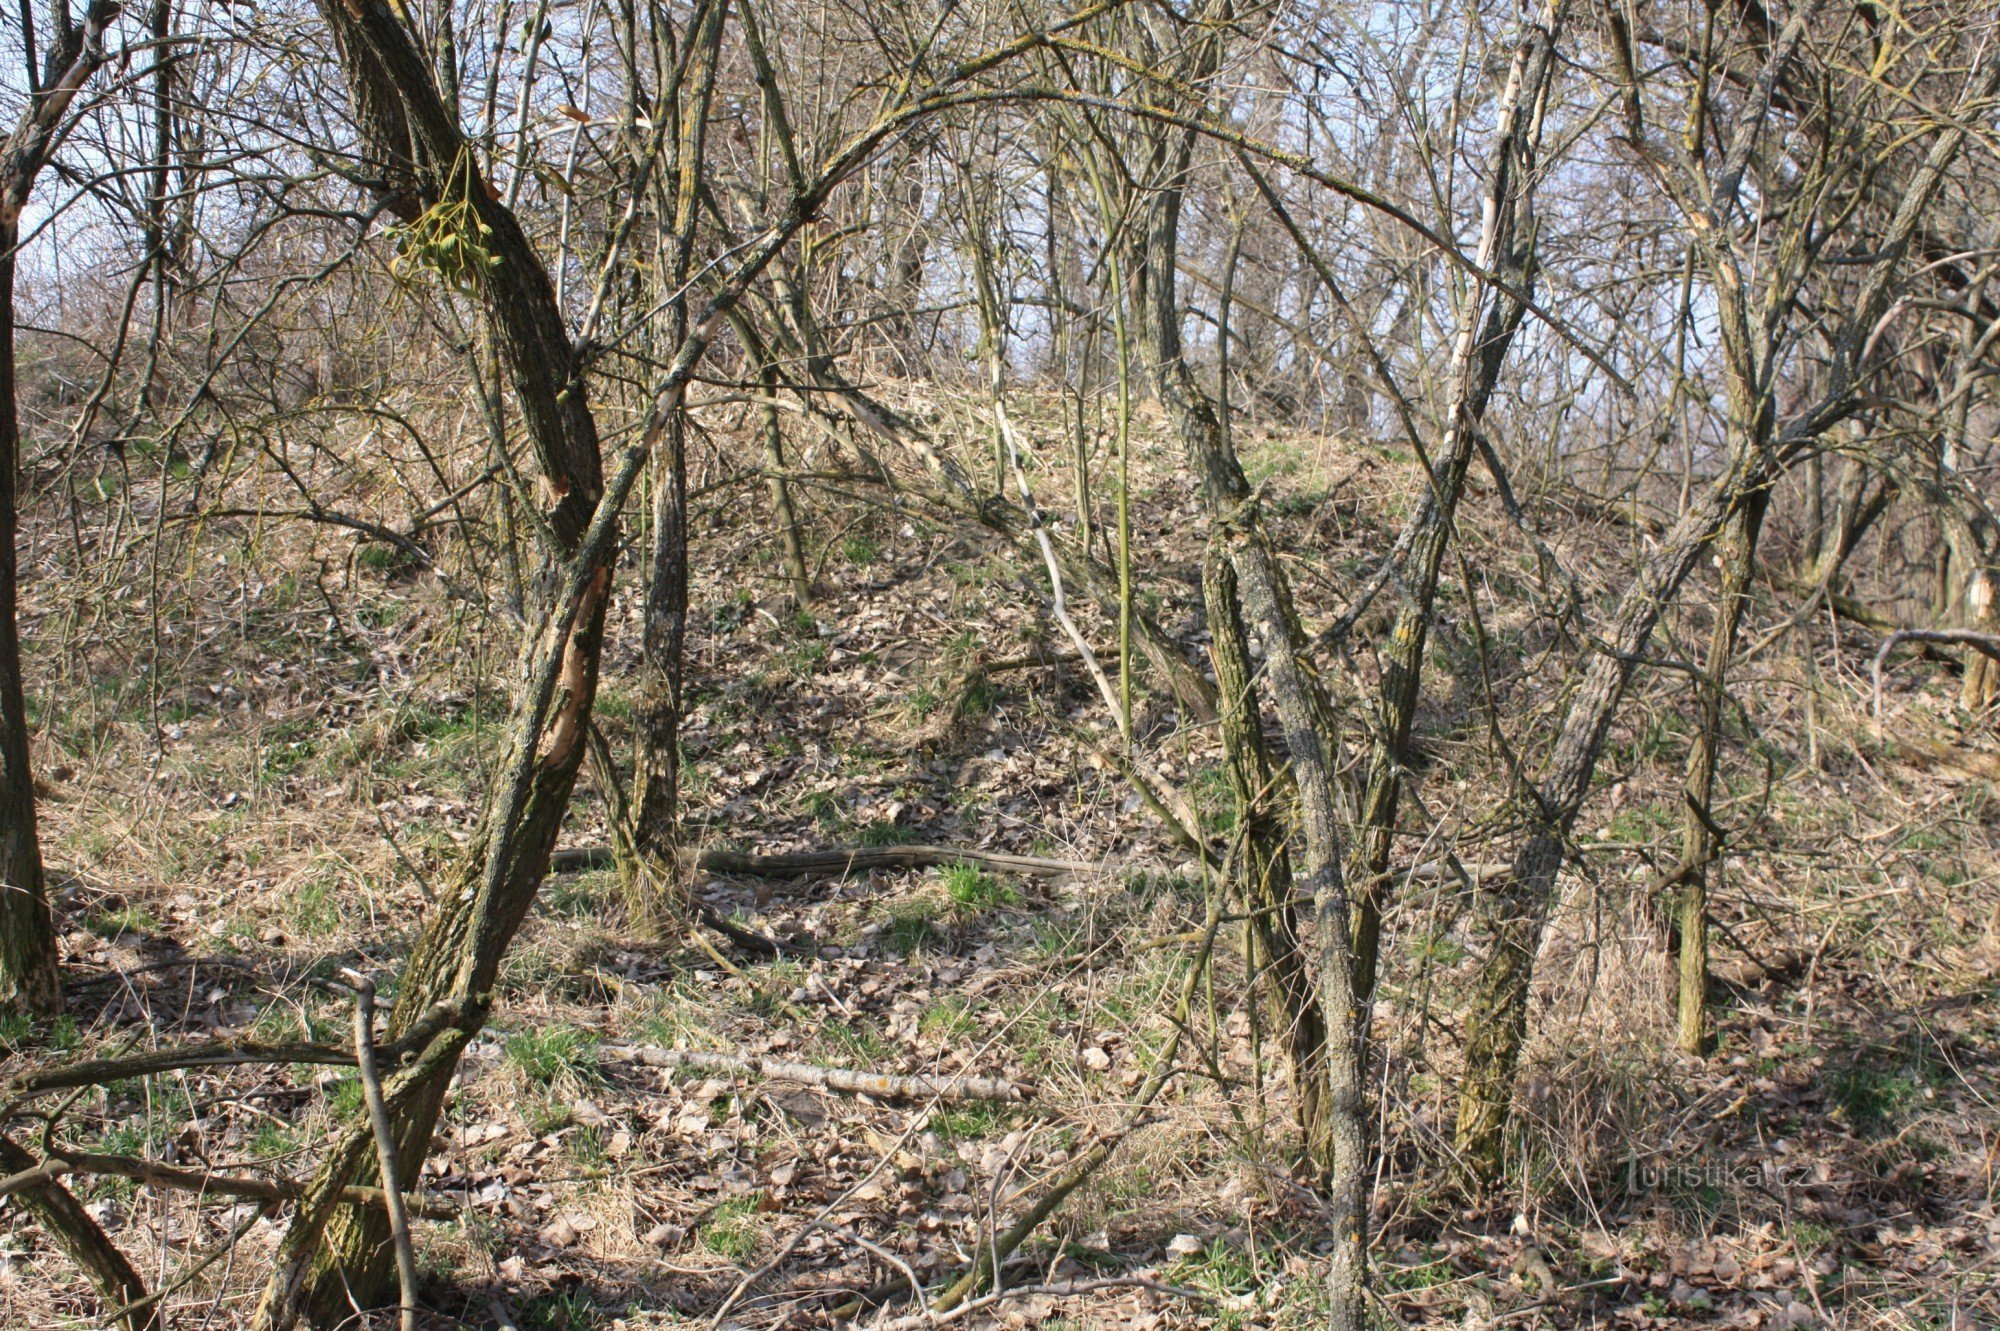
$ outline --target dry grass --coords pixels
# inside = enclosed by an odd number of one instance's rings
[[[704,895],[763,931],[815,940],[818,956],[723,969],[691,946],[634,944],[608,873],[552,878],[506,969],[496,1027],[467,1057],[425,1186],[466,1200],[466,1220],[419,1227],[435,1325],[488,1324],[488,1288],[532,1328],[698,1324],[744,1276],[798,1243],[736,1310],[744,1325],[814,1325],[826,1290],[867,1287],[891,1273],[853,1234],[937,1277],[1119,1111],[1161,1041],[1182,951],[1142,945],[1200,921],[1201,886],[1071,728],[1103,724],[1086,684],[1054,669],[997,675],[948,727],[935,724],[973,652],[1009,657],[1042,640],[1037,569],[930,515],[809,496],[826,595],[806,621],[785,610],[761,501],[719,498],[698,526],[690,801],[700,836],[769,850],[898,837],[1054,854],[1107,866],[1077,881],[976,886],[930,872],[808,885],[704,882]],[[1794,963],[1731,992],[1716,1060],[1675,1055],[1657,907],[1633,895],[1674,853],[1685,683],[1647,679],[1616,734],[1542,965],[1510,1195],[1472,1204],[1452,1190],[1449,1141],[1460,1004],[1478,943],[1457,888],[1412,881],[1398,897],[1377,1032],[1384,1106],[1378,1254],[1387,1306],[1408,1326],[1514,1313],[1513,1325],[1796,1325],[1790,1302],[1851,1328],[1982,1324],[1993,1316],[1994,980],[2000,957],[1991,792],[1869,724],[1855,636],[1813,630],[1744,668],[1738,690],[1761,732],[1730,751],[1724,820],[1736,834],[1718,909],[1736,947]],[[389,978],[475,825],[512,664],[506,623],[343,536],[300,524],[170,524],[152,548],[116,535],[150,528],[158,500],[134,489],[85,512],[83,566],[53,524],[31,535],[27,620],[47,854],[55,872],[73,1014],[35,1040],[71,1051],[252,1032],[341,1038],[346,1014],[307,978],[354,964]],[[1052,1278],[1138,1272],[1203,1291],[1208,1303],[1120,1290],[1002,1310],[1049,1326],[1313,1324],[1316,1206],[1290,1176],[1287,1095],[1263,1016],[1244,1004],[1241,961],[1225,953],[1196,1025],[1226,1083],[1196,1068],[1028,1254]],[[80,1100],[63,1131],[106,1148],[299,1176],[358,1097],[350,1079],[280,1069],[157,1077]],[[1288,545],[1302,556],[1301,607],[1315,620],[1386,541],[1411,479],[1407,464],[1331,441],[1275,436],[1252,445]],[[247,1223],[240,1250],[172,1296],[185,1325],[240,1322],[280,1221],[182,1195],[103,1182],[79,1185],[114,1235],[156,1280]],[[1450,843],[1468,861],[1504,855],[1474,659],[1449,628],[1437,648],[1411,863]],[[666,1073],[641,1054],[678,1043],[889,1071],[980,1072],[1034,1080],[1037,1108],[881,1105],[769,1083]],[[1508,599],[1532,578],[1505,526],[1483,503],[1468,523],[1508,726],[1523,745],[1560,714],[1549,626]],[[1192,491],[1152,436],[1141,450],[1145,588],[1165,624],[1191,641],[1199,626]],[[32,1227],[6,1210],[0,1320],[31,1328],[87,1317],[88,1297]],[[1899,671],[1891,734],[1944,738],[1956,728],[1936,665]],[[1153,706],[1147,734],[1162,765],[1201,792],[1213,787],[1214,737]],[[637,605],[625,594],[600,719],[621,746]],[[1578,522],[1562,532],[1576,564],[1608,578],[1630,533]],[[492,551],[443,544],[438,559],[455,585],[503,596]],[[570,840],[602,840],[598,799],[582,791]],[[1549,1298],[1520,1256],[1532,1247],[1566,1288]],[[1698,605],[1669,629],[1700,633]]]

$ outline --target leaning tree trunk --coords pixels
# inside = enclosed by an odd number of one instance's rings
[[[401,18],[382,0],[326,0],[319,9],[338,46],[355,113],[381,192],[406,216],[470,216],[478,224],[460,235],[492,260],[466,265],[491,316],[497,346],[553,502],[547,515],[561,565],[548,571],[527,657],[530,675],[515,703],[509,755],[499,770],[479,846],[427,923],[399,986],[388,1028],[392,1039],[440,1011],[453,1017],[411,1068],[398,1072],[392,1102],[399,1155],[408,1177],[418,1177],[458,1056],[489,1010],[501,959],[531,904],[568,806],[596,688],[604,616],[615,558],[616,504],[599,505],[606,492],[599,442],[584,383],[546,271],[514,215],[490,188]],[[355,1300],[370,1306],[388,1283],[393,1261],[384,1212],[332,1206],[341,1186],[374,1170],[365,1124],[355,1124],[329,1154],[288,1231],[256,1314],[258,1328],[288,1328],[302,1312],[320,1326],[349,1320]],[[628,486],[637,466],[628,461],[619,485]]]
[[[1710,887],[1718,867],[1719,839],[1712,815],[1712,803],[1729,669],[1745,609],[1768,492],[1761,489],[1750,492],[1731,518],[1717,547],[1723,570],[1707,662],[1698,686],[1697,724],[1684,791],[1685,802],[1679,912],[1678,1005],[1679,1045],[1688,1054],[1705,1054],[1709,1045],[1707,999],[1709,976],[1708,922]]]
[[[1499,1177],[1503,1166],[1505,1132],[1526,1024],[1533,968],[1571,827],[1581,808],[1606,736],[1634,667],[1651,638],[1661,612],[1677,592],[1698,557],[1755,478],[1741,452],[1729,471],[1678,523],[1622,597],[1604,648],[1594,654],[1568,707],[1548,771],[1532,798],[1521,801],[1530,832],[1513,858],[1508,875],[1481,901],[1478,929],[1488,941],[1466,1022],[1465,1062],[1458,1107],[1456,1147],[1468,1170],[1481,1181]]]
[[[106,1304],[106,1314],[137,1304],[136,1308],[115,1318],[103,1317],[100,1322],[113,1322],[124,1331],[162,1331],[165,1323],[159,1302],[147,1302],[144,1280],[79,1201],[58,1181],[52,1179],[13,1194],[21,1207],[37,1220],[63,1251],[93,1282]],[[41,1161],[10,1139],[0,1135],[0,1175],[14,1175],[33,1168]]]
[[[1150,200],[1134,266],[1145,359],[1158,397],[1200,483],[1214,539],[1226,553],[1238,587],[1244,623],[1262,649],[1266,685],[1285,741],[1300,836],[1300,883],[1313,909],[1317,1006],[1324,1028],[1324,1120],[1315,1171],[1327,1208],[1333,1243],[1327,1272],[1328,1326],[1333,1331],[1359,1331],[1367,1325],[1368,1154],[1365,1029],[1354,990],[1349,932],[1352,912],[1343,872],[1344,854],[1334,761],[1337,745],[1329,700],[1308,655],[1285,577],[1224,423],[1183,357],[1176,283],[1181,206],[1195,139],[1192,130],[1156,128],[1149,133],[1145,178],[1166,182]],[[1215,71],[1220,39],[1201,42],[1183,86],[1194,88]]]

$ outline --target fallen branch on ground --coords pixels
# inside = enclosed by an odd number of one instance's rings
[[[770,878],[835,875],[878,869],[909,869],[968,864],[995,871],[1030,876],[1052,876],[1100,871],[1104,865],[957,847],[921,844],[858,847],[790,853],[756,854],[722,850],[702,851],[697,860],[698,868],[712,874]],[[616,861],[609,847],[558,849],[551,858],[551,872],[561,873],[609,867]]]
[[[647,1046],[638,1051],[639,1061],[649,1066],[684,1067],[700,1071],[745,1074],[886,1099],[921,1099],[1019,1102],[1031,1098],[1031,1087],[1002,1078],[974,1077],[938,1077],[876,1073],[719,1053],[673,1050]]]

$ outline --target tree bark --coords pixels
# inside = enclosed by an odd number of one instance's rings
[[[582,374],[546,271],[516,219],[483,178],[453,113],[439,99],[428,64],[386,0],[324,0],[319,9],[336,38],[366,147],[387,191],[420,216],[442,204],[465,208],[478,221],[478,241],[495,261],[470,264],[551,499],[548,521],[568,566],[547,570],[527,657],[532,677],[515,702],[510,748],[485,815],[483,840],[422,932],[399,986],[387,1030],[392,1041],[440,1004],[453,1004],[457,1021],[433,1039],[393,1099],[397,1155],[413,1178],[420,1172],[459,1052],[489,1010],[499,964],[532,901],[567,810],[594,698],[615,546],[615,514],[598,511],[605,490],[599,441]],[[258,1328],[288,1328],[302,1312],[323,1327],[350,1317],[353,1299],[372,1306],[387,1284],[394,1259],[383,1214],[342,1212],[323,1201],[351,1180],[372,1178],[366,1127],[349,1130],[318,1171],[310,1200],[296,1213],[256,1314]]]
[[[638,862],[625,870],[633,924],[641,935],[661,935],[687,909],[686,886],[679,861],[680,730],[684,695],[684,652],[688,598],[687,419],[678,402],[668,421],[656,472],[650,569],[643,614],[640,680],[634,701],[635,748],[633,840]],[[678,117],[673,225],[665,281],[669,345],[680,346],[689,327],[688,290],[709,109],[727,0],[703,0],[691,32],[690,93],[672,109]]]
[[[1685,782],[1681,898],[1679,907],[1678,1038],[1683,1052],[1700,1055],[1709,1049],[1707,995],[1709,976],[1708,925],[1710,886],[1719,867],[1719,846],[1712,815],[1712,796],[1720,746],[1722,715],[1727,693],[1727,676],[1745,609],[1768,492],[1761,489],[1751,492],[1730,519],[1717,548],[1723,567],[1719,598],[1704,675],[1698,683],[1697,724]]]
[[[18,525],[20,434],[15,335],[14,287],[21,218],[38,176],[62,136],[74,98],[105,61],[104,30],[119,11],[116,5],[97,0],[78,24],[65,18],[50,46],[25,110],[0,149],[0,1011],[53,1014],[63,1007],[57,954],[40,853],[18,626]],[[21,18],[32,26],[33,12],[24,4]]]
[[[1266,1007],[1287,1051],[1289,1080],[1307,1161],[1330,1161],[1333,1148],[1326,1094],[1326,1032],[1299,935],[1287,827],[1273,812],[1281,792],[1265,746],[1236,575],[1221,541],[1212,541],[1204,566],[1204,588],[1225,758],[1237,817],[1244,826],[1240,893],[1249,943],[1248,955],[1263,987]]]
[[[1147,131],[1145,178],[1162,182],[1150,200],[1134,266],[1145,360],[1157,395],[1200,483],[1214,539],[1225,549],[1239,589],[1244,622],[1262,649],[1266,684],[1284,737],[1301,839],[1299,859],[1302,886],[1313,904],[1317,999],[1325,1034],[1322,1154],[1312,1162],[1328,1208],[1332,1240],[1327,1279],[1329,1329],[1359,1331],[1367,1325],[1367,1164],[1365,1030],[1354,988],[1350,942],[1351,906],[1343,874],[1344,854],[1334,776],[1335,733],[1328,699],[1308,656],[1289,590],[1224,423],[1183,357],[1176,286],[1181,209],[1195,138],[1189,129],[1154,127]],[[1214,73],[1219,57],[1219,38],[1203,38],[1187,61],[1182,82],[1193,88]]]
[[[1444,441],[1430,472],[1431,488],[1413,521],[1400,585],[1407,591],[1385,649],[1374,738],[1362,801],[1355,871],[1354,963],[1356,992],[1365,1005],[1375,990],[1384,898],[1388,888],[1396,822],[1412,724],[1420,696],[1427,640],[1441,570],[1468,468],[1504,359],[1527,310],[1522,301],[1476,278],[1454,344]],[[1560,2],[1545,7],[1539,23],[1525,25],[1502,100],[1477,256],[1480,268],[1498,272],[1513,291],[1532,293],[1535,239],[1532,192],[1543,111],[1554,65],[1554,44],[1564,14]]]
[[[13,294],[18,227],[10,222],[0,224],[0,370],[0,1011],[53,1015],[63,1008],[57,954],[40,853],[17,620],[18,578],[17,549],[20,440],[17,396]]]

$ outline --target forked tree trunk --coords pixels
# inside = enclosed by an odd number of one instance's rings
[[[1144,354],[1156,394],[1195,471],[1209,516],[1212,538],[1226,551],[1240,597],[1243,622],[1262,650],[1265,680],[1285,741],[1300,839],[1300,884],[1313,906],[1317,1008],[1324,1024],[1323,1121],[1316,1128],[1314,1171],[1327,1207],[1332,1240],[1327,1272],[1328,1326],[1333,1331],[1359,1331],[1366,1326],[1368,1155],[1365,1030],[1354,989],[1350,943],[1351,908],[1343,873],[1344,852],[1334,768],[1335,741],[1330,703],[1308,657],[1289,588],[1226,428],[1183,357],[1176,283],[1181,205],[1195,138],[1190,130],[1152,129],[1145,178],[1164,182],[1148,203],[1145,230],[1135,268]],[[1183,83],[1193,88],[1213,73],[1219,52],[1217,39],[1201,42]]]
[[[1705,1054],[1710,1044],[1707,999],[1709,976],[1708,926],[1710,886],[1718,872],[1720,847],[1712,814],[1712,798],[1719,752],[1728,672],[1748,598],[1759,536],[1769,494],[1760,488],[1747,495],[1730,520],[1717,548],[1722,568],[1716,617],[1703,676],[1698,682],[1697,724],[1686,779],[1679,913],[1678,1004],[1678,1038],[1681,1049],[1691,1054]]]
[[[640,935],[657,935],[686,910],[686,886],[679,853],[680,754],[679,742],[684,696],[684,652],[688,602],[687,417],[677,400],[666,428],[656,472],[650,574],[644,607],[640,680],[634,701],[635,743],[632,838],[637,862],[624,867],[631,922]],[[698,209],[698,189],[726,0],[702,0],[689,33],[688,94],[672,108],[677,118],[672,226],[665,274],[669,345],[679,348],[689,330],[689,282]]]
[[[1288,1055],[1287,1072],[1305,1156],[1322,1168],[1333,1156],[1326,1088],[1326,1031],[1299,934],[1287,826],[1275,813],[1283,793],[1266,750],[1236,576],[1223,543],[1212,540],[1204,565],[1203,587],[1226,765],[1245,852],[1240,878],[1250,961],[1260,979],[1266,1009]]]
[[[1356,993],[1365,1004],[1374,992],[1378,967],[1383,903],[1388,887],[1399,801],[1412,726],[1420,696],[1427,641],[1440,575],[1469,464],[1505,357],[1527,311],[1520,298],[1476,277],[1454,341],[1443,447],[1431,465],[1431,487],[1411,525],[1400,585],[1407,591],[1385,650],[1375,734],[1362,801],[1355,870],[1354,964]],[[1483,269],[1498,273],[1515,292],[1528,293],[1533,283],[1535,234],[1532,201],[1536,156],[1563,9],[1560,2],[1547,5],[1538,24],[1525,25],[1503,96],[1476,260]]]

